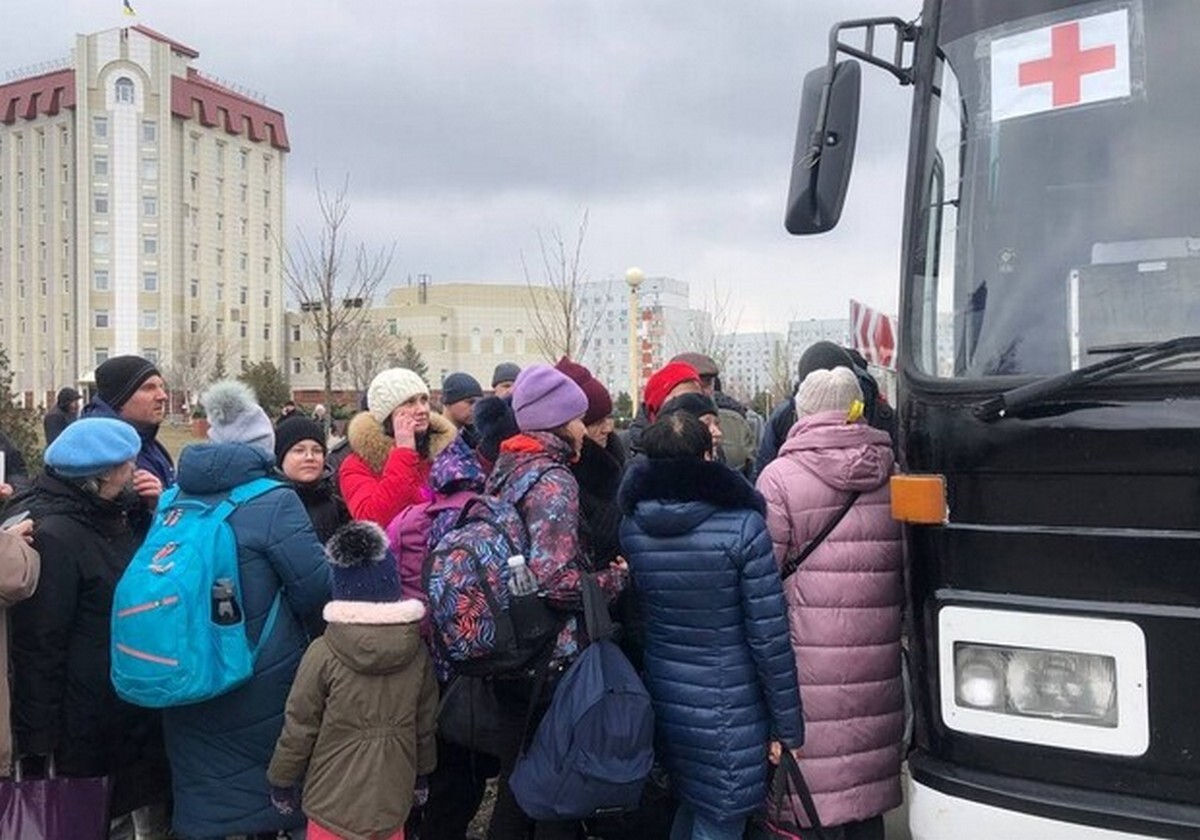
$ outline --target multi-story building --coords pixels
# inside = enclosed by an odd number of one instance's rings
[[[810,319],[802,321],[793,321],[789,323],[786,343],[787,351],[788,365],[794,376],[800,357],[807,348],[820,341],[828,341],[844,347],[851,346],[850,325],[849,319]]]
[[[540,347],[534,313],[536,305],[550,311],[550,289],[522,284],[431,283],[422,277],[415,285],[396,288],[385,294],[383,301],[369,310],[370,327],[362,351],[354,346],[339,345],[335,351],[334,387],[345,402],[351,392],[362,390],[378,370],[399,364],[404,343],[410,338],[428,369],[429,384],[436,391],[448,374],[463,370],[476,378],[487,391],[495,365],[512,361],[521,366],[557,360],[547,358]],[[324,387],[324,370],[313,325],[303,312],[288,312],[286,357],[289,381],[299,400],[315,403]]]
[[[135,352],[156,361],[176,386],[193,378],[198,388],[219,361],[232,371],[247,361],[282,360],[283,291],[280,246],[284,207],[284,161],[289,148],[283,114],[253,95],[207,77],[191,66],[198,52],[141,25],[78,36],[72,56],[50,71],[16,78],[0,86],[0,343],[7,349],[15,376],[14,389],[25,393],[27,403],[49,404],[58,386],[90,384],[93,369],[110,356]]]
[[[761,332],[725,334],[716,338],[723,390],[748,404],[759,394],[768,393],[777,399],[786,396],[795,366],[788,363],[784,338],[780,333]]]
[[[710,347],[712,343],[712,317],[707,311],[691,308],[689,287],[686,282],[667,277],[647,277],[638,291],[640,358],[640,382],[644,383],[650,374],[676,354]],[[629,356],[629,290],[624,281],[594,282],[584,286],[582,297],[582,321],[588,331],[589,339],[579,358],[614,395],[630,389]]]

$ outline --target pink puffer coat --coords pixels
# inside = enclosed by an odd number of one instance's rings
[[[788,604],[791,641],[796,657],[806,725],[806,741],[799,760],[823,823],[829,827],[866,819],[897,806],[901,803],[900,771],[904,718],[901,661],[902,558],[899,525],[891,518],[888,480],[895,464],[888,435],[863,423],[846,424],[844,412],[822,412],[800,419],[791,429],[778,457],[759,475],[758,488],[767,501],[767,521],[778,562],[798,553],[843,506],[852,490],[862,493],[845,517],[783,585]]]

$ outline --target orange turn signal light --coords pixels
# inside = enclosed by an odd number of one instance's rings
[[[934,525],[943,524],[948,521],[948,507],[946,499],[946,486],[944,476],[935,474],[923,475],[893,475],[890,480],[891,510],[893,518],[901,522]]]

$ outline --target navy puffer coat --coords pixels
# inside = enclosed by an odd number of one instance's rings
[[[236,536],[248,636],[256,643],[276,594],[282,590],[283,598],[277,621],[257,660],[252,680],[234,691],[206,702],[164,710],[163,721],[174,791],[173,831],[187,838],[220,837],[295,828],[305,824],[302,812],[284,818],[271,806],[266,771],[282,727],[288,693],[309,638],[306,627],[319,627],[321,610],[330,597],[329,569],[307,513],[293,489],[282,486],[246,503],[228,519]],[[192,445],[182,452],[177,479],[183,494],[212,500],[221,498],[238,485],[274,473],[274,458],[259,450],[239,443]]]
[[[618,495],[625,518],[621,527],[621,542],[643,610],[646,682],[654,703],[658,753],[666,765],[679,796],[696,809],[722,821],[746,815],[765,803],[768,742],[776,739],[793,748],[803,743],[803,724],[781,583],[763,516],[763,500],[741,476],[721,464],[697,460],[642,461],[630,467]]]

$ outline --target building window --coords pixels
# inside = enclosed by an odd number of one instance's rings
[[[70,316],[64,313],[62,317],[62,328],[64,332],[69,333],[70,331]]]
[[[525,336],[522,330],[518,329],[516,332],[516,342],[515,353],[518,355],[526,355],[526,349]]]
[[[107,233],[99,232],[93,233],[93,249],[94,253],[104,255],[109,253],[109,237]]]
[[[197,190],[198,187],[199,177],[198,173],[192,172],[189,176],[189,182],[190,188],[193,192]]]
[[[264,324],[263,329],[263,339],[269,341],[271,338],[271,332],[269,324]]]
[[[239,334],[241,338],[247,338],[247,325],[244,321],[239,323]]]
[[[248,220],[242,216],[239,221],[239,231],[241,236],[244,237],[247,235],[248,229]]]
[[[157,255],[157,236],[143,236],[142,251],[143,255],[150,256]]]
[[[158,272],[143,272],[143,289],[145,292],[154,293],[158,292]]]
[[[93,139],[107,139],[108,135],[108,121],[106,117],[100,116],[94,116],[92,120]]]
[[[247,203],[248,195],[248,188],[246,184],[241,184],[239,192],[240,196],[240,201],[243,206]]]
[[[147,217],[157,217],[158,215],[157,207],[158,205],[156,196],[152,195],[145,195],[142,197],[143,207],[143,214]]]
[[[243,306],[248,305],[248,287],[242,285],[239,289],[239,304]]]
[[[194,299],[199,297],[199,280],[193,277],[189,282],[189,296]]]
[[[224,214],[220,213],[216,213],[216,232],[223,232],[224,220]]]
[[[109,211],[109,202],[108,195],[104,193],[99,193],[94,195],[93,202],[93,212],[97,215],[107,215]]]
[[[147,157],[142,159],[141,166],[143,179],[151,181],[157,180],[158,174],[157,158]]]
[[[301,329],[300,325],[291,325],[291,340],[294,342],[299,342],[301,339]]]
[[[155,121],[149,120],[142,121],[142,139],[143,143],[153,144],[157,142],[157,125]]]
[[[239,163],[241,171],[246,171],[248,168],[249,151],[245,149],[241,149],[239,153]]]
[[[141,311],[141,328],[148,330],[158,330],[158,314],[157,310],[147,309]]]
[[[263,298],[263,305],[264,309],[271,309],[271,299],[269,291],[264,291]]]
[[[107,177],[109,173],[108,166],[108,155],[97,155],[93,157],[93,174],[97,177]]]
[[[448,335],[444,333],[440,335],[440,350],[443,352],[447,352],[449,349],[449,344]]]
[[[200,321],[199,316],[191,315],[189,322],[189,333],[195,334],[199,332],[199,327]]]
[[[216,166],[219,171],[223,169],[225,158],[225,149],[226,143],[218,141],[216,145]]]
[[[94,319],[93,322],[93,326],[98,329],[104,329],[109,328],[110,324],[109,319],[109,312],[105,309],[98,309],[93,312]]]
[[[190,153],[193,158],[197,157],[199,152],[199,144],[200,136],[197,134],[190,134]]]
[[[473,354],[477,354],[481,352],[481,330],[478,328],[472,328],[470,335],[470,352]]]
[[[108,348],[104,347],[97,347],[94,351],[94,366],[98,367],[106,361],[108,360],[109,356]]]
[[[501,329],[495,329],[493,336],[493,353],[496,355],[500,355],[504,353],[503,334]]]
[[[294,374],[300,374],[302,371],[302,366],[301,359],[297,357],[293,357],[291,361],[291,372]]]
[[[216,297],[216,301],[221,302],[224,296],[224,284],[222,283],[215,284]]]
[[[245,273],[248,269],[248,254],[245,252],[241,252],[239,256],[239,268],[241,272]]]
[[[219,268],[223,267],[224,263],[224,249],[217,249],[216,254],[216,264]]]
[[[135,102],[134,83],[127,77],[121,77],[116,80],[115,87],[115,99],[117,103],[126,104],[132,104]]]
[[[159,358],[158,348],[154,347],[149,347],[147,348],[143,348],[141,352],[142,357],[151,363],[157,365]]]
[[[269,177],[271,174],[271,168],[272,160],[270,156],[266,155],[263,160],[263,173],[264,177]]]
[[[93,272],[93,287],[95,291],[104,292],[109,291],[109,271],[106,269],[95,269]]]

